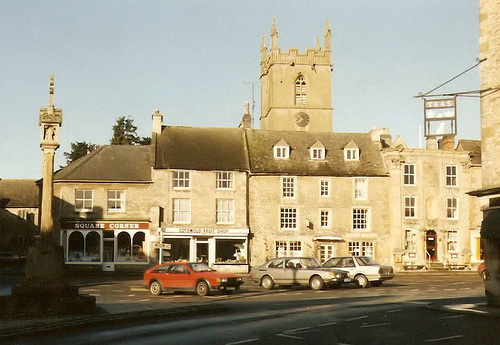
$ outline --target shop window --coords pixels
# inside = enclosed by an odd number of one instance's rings
[[[68,240],[68,261],[71,262],[78,262],[83,261],[84,255],[84,237],[82,233],[80,232],[72,232],[69,237]]]
[[[374,255],[374,243],[372,242],[359,242],[355,241],[357,242],[349,242],[349,251],[351,255],[356,256],[368,256],[373,257]]]
[[[170,244],[170,250],[162,250],[162,262],[175,261],[182,261],[189,260],[190,256],[190,239],[186,238],[169,238],[164,240],[164,243]]]
[[[458,251],[458,231],[456,230],[448,230],[447,233],[447,250],[448,252],[452,252],[454,253]]]
[[[125,232],[120,232],[117,237],[116,242],[117,240],[117,252],[116,261],[119,262],[123,262],[130,261],[131,259],[131,238],[129,233]]]
[[[405,250],[408,251],[412,251],[412,252],[416,251],[416,231],[412,229],[408,229],[406,230],[405,231]]]
[[[94,231],[90,231],[85,237],[85,254],[84,261],[96,262],[100,262],[101,261],[100,257],[101,245],[101,238],[98,232]]]
[[[136,262],[147,262],[147,258],[144,251],[145,237],[145,233],[143,232],[138,232],[133,235],[132,249],[132,260]]]
[[[246,254],[246,240],[242,239],[216,239],[216,263],[229,263],[227,264],[236,263],[247,263]]]

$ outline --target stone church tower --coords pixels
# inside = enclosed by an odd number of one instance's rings
[[[278,33],[275,19],[274,18],[271,33],[271,47],[268,51],[265,35],[263,39],[261,50],[261,130],[270,130],[300,131],[321,132],[329,132],[333,131],[332,120],[333,113],[331,87],[332,62],[331,57],[331,31],[327,20],[326,31],[324,37],[324,47],[321,47],[319,37],[316,49],[307,49],[305,53],[299,53],[298,49],[293,48],[286,52],[282,52],[278,46]]]

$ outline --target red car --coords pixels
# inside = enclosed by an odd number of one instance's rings
[[[223,293],[228,294],[238,289],[243,283],[242,277],[232,274],[219,273],[204,263],[200,262],[167,262],[162,264],[152,267],[145,271],[143,278],[145,286],[149,289],[152,294],[159,295],[165,291],[194,291],[201,296],[206,296],[212,291],[218,290]]]
[[[478,272],[482,279],[485,281],[489,279],[489,273],[486,269],[485,264],[485,262],[481,262],[478,267]]]

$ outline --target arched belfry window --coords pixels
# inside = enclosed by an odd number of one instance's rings
[[[303,106],[307,104],[307,86],[304,78],[301,74],[296,80],[295,85],[295,105],[300,106],[298,105]]]

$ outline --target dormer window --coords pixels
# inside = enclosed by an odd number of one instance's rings
[[[326,155],[325,152],[325,146],[319,141],[317,141],[314,145],[310,147],[310,158],[313,160],[324,160]]]
[[[345,161],[359,161],[359,148],[354,141],[351,140],[344,148],[344,157]]]
[[[282,139],[273,147],[274,153],[274,158],[277,159],[288,159],[290,155],[290,146],[286,143],[284,139]]]

